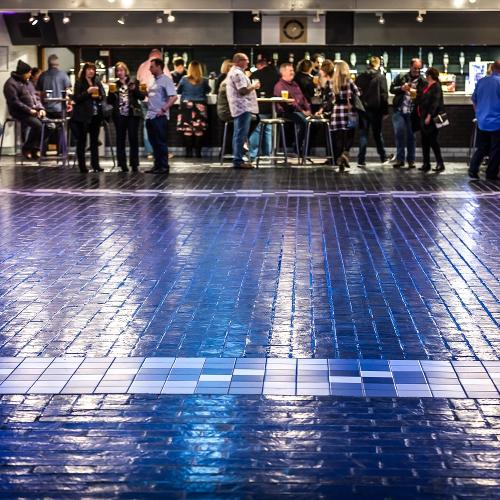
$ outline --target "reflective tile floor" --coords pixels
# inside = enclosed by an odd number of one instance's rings
[[[246,173],[202,163],[175,162],[170,177],[152,177],[112,172],[83,176],[72,170],[16,166],[5,160],[0,167],[0,497],[156,497],[239,498],[277,496],[332,498],[493,498],[500,495],[499,269],[500,185],[495,182],[467,182],[464,165],[450,164],[444,174],[422,174],[373,165],[344,174],[320,167],[264,169]]]

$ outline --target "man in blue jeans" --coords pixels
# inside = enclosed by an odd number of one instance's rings
[[[479,169],[483,159],[487,156],[489,157],[486,175],[486,180],[497,180],[500,167],[500,59],[497,59],[492,66],[492,74],[479,80],[475,88],[472,98],[476,114],[477,124],[477,129],[476,150],[471,160],[469,170],[469,177],[475,180],[479,180]]]
[[[148,109],[146,117],[146,125],[150,142],[153,148],[154,160],[154,167],[145,173],[162,174],[169,174],[167,134],[169,111],[170,107],[174,104],[177,98],[176,89],[171,79],[163,73],[164,67],[164,63],[162,59],[151,59],[150,70],[154,77],[154,82],[150,87],[148,93]]]
[[[425,78],[421,75],[422,61],[417,58],[412,59],[409,72],[403,75],[396,76],[391,85],[390,91],[394,94],[393,105],[393,113],[392,118],[395,135],[396,147],[396,159],[392,167],[397,168],[405,166],[405,146],[406,148],[406,159],[408,163],[408,168],[415,168],[415,138],[412,123],[412,118],[414,111],[414,101],[418,93],[422,91],[427,84]]]
[[[255,90],[260,88],[260,83],[256,83],[252,85],[250,79],[246,76],[244,72],[248,65],[249,60],[245,53],[236,53],[233,58],[233,65],[227,76],[226,92],[230,110],[234,126],[232,146],[233,150],[233,167],[240,169],[250,169],[254,166],[249,162],[244,160],[244,144],[249,135],[250,125],[252,120],[252,116],[258,114],[259,110],[257,100],[257,96]]]

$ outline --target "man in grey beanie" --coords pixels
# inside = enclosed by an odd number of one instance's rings
[[[31,73],[31,67],[26,63],[19,59],[16,70],[12,72],[10,78],[6,81],[3,89],[10,115],[15,119],[21,122],[23,127],[29,127],[29,133],[25,143],[22,145],[22,153],[28,159],[37,159],[39,155],[40,139],[41,128],[42,126],[41,120],[46,114],[42,104],[37,102],[36,97],[32,94],[28,85],[28,81]]]

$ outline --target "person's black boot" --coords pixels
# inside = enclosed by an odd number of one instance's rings
[[[429,164],[423,164],[418,170],[423,172],[427,172],[431,170],[431,165]]]
[[[200,136],[195,136],[194,141],[194,143],[196,155],[197,158],[201,158],[202,156],[202,137]]]

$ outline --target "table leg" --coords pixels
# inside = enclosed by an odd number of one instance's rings
[[[271,155],[273,159],[272,160],[273,163],[276,164],[277,148],[277,125],[273,123],[272,128],[272,148]],[[277,118],[277,114],[276,103],[272,101],[272,118],[275,119]]]

